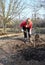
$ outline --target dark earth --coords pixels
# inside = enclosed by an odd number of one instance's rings
[[[14,37],[10,38],[6,38],[2,39],[4,38],[0,39],[0,65],[45,65],[45,36],[44,36],[40,38],[40,41],[37,41],[37,42],[33,40],[32,39],[33,43],[28,43],[27,41],[26,45],[23,41],[23,38],[17,38],[15,39]],[[35,48],[34,46],[34,41],[36,44]]]

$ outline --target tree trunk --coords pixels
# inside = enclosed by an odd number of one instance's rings
[[[4,25],[3,29],[3,32],[6,33],[6,27]]]
[[[4,21],[3,22],[3,33],[6,33],[6,25]]]

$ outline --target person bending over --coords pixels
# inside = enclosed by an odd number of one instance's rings
[[[25,19],[27,20],[21,22],[20,27],[21,27],[23,32],[24,32],[24,36],[25,40],[27,37],[27,33],[28,31],[28,35],[29,39],[30,39],[32,32],[32,20],[31,22],[30,18]]]

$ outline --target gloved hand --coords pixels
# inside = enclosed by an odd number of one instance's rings
[[[22,32],[25,30],[21,29]]]
[[[30,30],[30,36],[32,33],[31,28]]]

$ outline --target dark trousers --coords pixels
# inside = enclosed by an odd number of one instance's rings
[[[30,28],[27,28],[23,26],[24,34],[24,38],[27,38],[27,31],[28,33],[28,37],[30,38],[31,37],[30,32]]]

